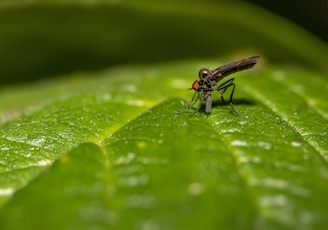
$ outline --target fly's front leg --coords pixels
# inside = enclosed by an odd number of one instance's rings
[[[204,93],[201,91],[199,91],[198,94],[199,100],[199,104],[198,106],[193,113],[188,116],[191,117],[195,115],[201,108],[204,102]]]
[[[198,112],[205,102],[205,113],[211,113],[212,107],[212,101],[211,94],[213,90],[214,89],[205,88],[207,89],[201,89],[199,93],[199,96],[200,102],[198,107],[195,111],[191,116],[192,116]]]
[[[206,113],[210,113],[212,109],[212,101],[211,94],[213,90],[214,89],[210,89],[206,88],[207,89],[203,89],[199,90],[199,104],[197,108],[194,113],[190,115],[190,117],[193,116],[200,110],[204,103],[205,103],[205,111]]]
[[[191,100],[188,104],[187,106],[180,110],[176,111],[176,113],[179,113],[184,112],[184,111],[189,109],[192,108],[193,105],[198,101],[199,97],[199,92],[195,92]]]

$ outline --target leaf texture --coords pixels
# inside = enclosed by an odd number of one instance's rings
[[[113,69],[89,76],[80,75],[71,79],[60,79],[47,84],[34,85],[21,90],[12,87],[10,96],[4,91],[0,93],[10,100],[38,90],[32,98],[23,98],[24,102],[15,110],[11,108],[12,117],[3,108],[0,136],[0,195],[2,202],[0,213],[0,229],[19,229],[24,228],[47,229],[108,229],[200,229],[325,229],[327,225],[328,180],[327,153],[327,78],[310,71],[281,68],[260,68],[235,74],[237,87],[234,96],[234,103],[241,115],[237,117],[231,111],[230,107],[221,103],[219,93],[213,95],[214,103],[212,114],[208,115],[201,112],[192,117],[187,117],[192,111],[177,113],[186,103],[192,92],[186,90],[197,76],[197,70],[204,66],[218,66],[221,62],[214,60],[185,62],[147,67],[128,67]]]

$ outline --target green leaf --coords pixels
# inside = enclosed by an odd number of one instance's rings
[[[25,79],[80,69],[84,70],[126,63],[146,62],[144,66],[127,64],[100,72],[87,73],[79,72],[61,78],[30,84],[6,86],[0,89],[0,229],[250,229],[327,229],[328,155],[327,121],[328,117],[327,92],[327,76],[310,68],[327,71],[327,46],[316,38],[283,20],[244,3],[200,1],[179,2],[121,1],[87,7],[80,3],[76,5],[48,0],[23,7],[19,4],[13,7],[1,7],[1,27],[0,48],[2,52],[0,74],[5,79],[21,76]],[[213,112],[207,116],[202,110],[192,117],[193,110],[178,113],[191,99],[193,92],[187,90],[198,77],[197,73],[201,67],[215,68],[234,59],[226,53],[250,53],[249,46],[253,49],[252,55],[261,54],[261,59],[254,69],[234,74],[236,86],[233,101],[241,116],[236,116],[228,105],[222,105],[219,93],[213,94]],[[190,59],[196,57],[202,59],[167,63],[162,60]],[[209,60],[201,58],[220,55],[226,58]],[[293,69],[285,66],[298,63]],[[163,63],[151,65],[155,60]]]
[[[237,87],[234,102],[241,116],[235,116],[228,105],[221,105],[219,94],[214,96],[214,107],[210,116],[200,112],[193,117],[188,117],[193,111],[176,114],[193,94],[185,89],[191,86],[199,67],[221,65],[221,61],[214,60],[158,65],[150,68],[132,67],[117,68],[88,76],[82,76],[33,85],[24,89],[10,89],[12,98],[21,97],[26,100],[16,116],[1,125],[1,184],[0,193],[4,204],[0,212],[0,229],[43,228],[58,229],[87,228],[148,229],[200,229],[248,229],[252,228],[267,229],[326,229],[328,179],[327,158],[327,117],[326,94],[327,80],[318,74],[303,70],[261,68],[261,63],[252,70],[235,74]],[[35,99],[39,98],[39,104],[23,96],[35,93]],[[49,103],[42,103],[47,98]]]

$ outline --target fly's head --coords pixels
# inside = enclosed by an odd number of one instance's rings
[[[205,68],[201,68],[199,72],[199,76],[200,80],[197,80],[193,82],[191,89],[195,91],[200,91],[205,88],[208,87],[208,84],[210,80],[212,73],[209,69]]]
[[[205,82],[208,81],[212,74],[212,73],[209,69],[205,68],[201,68],[203,69],[200,69],[199,73],[199,77],[201,82]]]

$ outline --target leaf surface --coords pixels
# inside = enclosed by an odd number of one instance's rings
[[[313,36],[282,19],[243,2],[183,1],[90,1],[37,1],[33,3],[22,1],[0,3],[0,48],[2,53],[0,73],[2,82],[22,81],[75,71],[68,76],[64,75],[54,80],[1,87],[0,95],[0,229],[244,229],[327,229],[328,131],[327,76],[317,71],[327,71],[327,46]],[[192,117],[193,109],[177,114],[191,99],[193,92],[187,90],[195,79],[200,68],[205,67],[212,69],[235,59],[225,56],[234,52],[242,59],[244,53],[261,56],[259,62],[253,69],[234,74],[236,87],[233,101],[241,116],[235,116],[230,107],[222,104],[219,93],[213,93],[213,109],[210,115],[205,114],[202,109]],[[106,66],[111,68],[104,71],[93,71]],[[220,55],[223,59],[203,59]],[[227,90],[225,94],[226,101],[232,91]],[[89,73],[82,73],[86,70],[94,70]],[[190,60],[194,56],[201,60]],[[294,68],[286,66],[294,63]]]
[[[323,76],[306,71],[262,69],[260,64],[251,70],[235,74],[237,87],[234,96],[234,102],[241,116],[235,116],[228,105],[221,105],[219,94],[213,94],[214,104],[212,114],[208,115],[201,112],[192,117],[187,116],[193,112],[174,113],[185,105],[192,92],[186,90],[196,77],[197,70],[203,66],[213,66],[223,64],[217,60],[157,65],[149,68],[129,67],[113,69],[86,77],[80,74],[78,78],[56,80],[40,86],[36,98],[50,99],[44,104],[30,101],[19,109],[16,116],[7,119],[1,126],[1,194],[3,206],[0,211],[1,229],[18,229],[24,227],[83,228],[83,226],[105,228],[109,226],[116,228],[194,229],[205,228],[243,229],[247,228],[270,229],[282,228],[325,229],[327,212],[326,201],[328,169],[327,164],[327,108],[324,103],[328,95],[317,92],[324,92],[328,82]],[[35,84],[24,91],[18,90],[11,97],[18,97],[35,90]],[[305,85],[310,73],[312,82]]]

